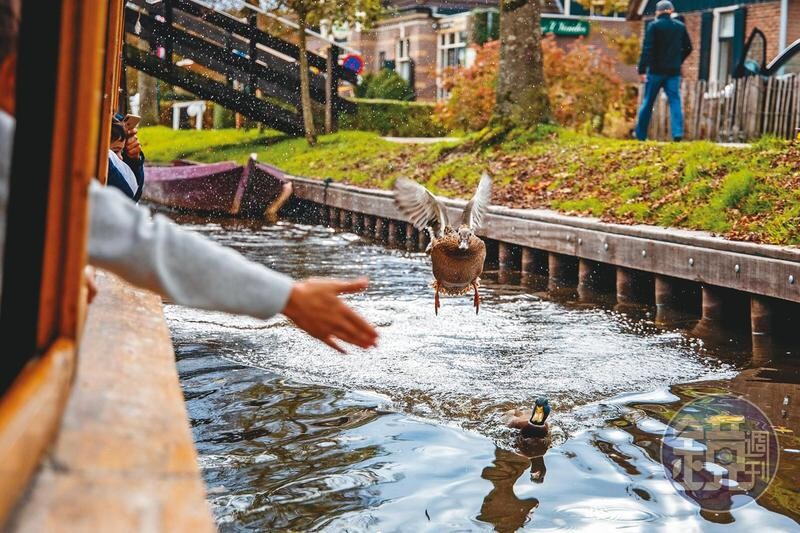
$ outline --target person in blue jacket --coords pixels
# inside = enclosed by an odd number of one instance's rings
[[[638,69],[641,80],[645,84],[643,101],[638,116],[635,132],[636,138],[642,141],[646,140],[653,107],[659,92],[663,86],[669,102],[672,139],[679,142],[683,137],[683,114],[680,94],[681,74],[681,65],[691,53],[693,48],[686,27],[678,18],[673,16],[674,7],[671,1],[661,0],[656,5],[656,19],[647,26]]]
[[[144,186],[144,156],[136,134],[136,129],[127,131],[124,124],[118,119],[119,115],[115,115],[112,120],[111,131],[111,141],[109,154],[108,185],[119,189],[136,202],[141,198]]]

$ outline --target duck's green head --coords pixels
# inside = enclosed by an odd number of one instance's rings
[[[544,425],[547,418],[550,412],[549,400],[543,396],[536,399],[529,422],[534,425]]]

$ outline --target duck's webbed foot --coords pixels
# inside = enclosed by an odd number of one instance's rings
[[[477,316],[479,310],[480,304],[479,285],[478,281],[477,280],[472,282],[472,286],[474,290],[474,305]]]
[[[434,281],[433,286],[433,287],[435,291],[435,313],[438,317],[438,311],[440,307],[439,285],[437,281]]]

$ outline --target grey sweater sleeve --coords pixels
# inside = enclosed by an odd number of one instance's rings
[[[162,215],[151,216],[148,210],[135,204],[122,193],[112,188],[103,187],[93,180],[90,186],[90,214],[89,263],[110,271],[133,284],[169,298],[179,305],[246,315],[264,319],[281,312],[285,306],[292,288],[293,279],[246,259],[238,252],[220,245],[198,234],[181,228]]]

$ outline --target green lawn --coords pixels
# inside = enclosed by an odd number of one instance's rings
[[[182,158],[205,162],[231,160],[242,162],[255,151],[260,161],[271,163],[290,173],[373,187],[389,187],[396,176],[406,175],[426,184],[439,195],[466,197],[470,195],[482,171],[487,169],[495,178],[494,203],[518,207],[545,207],[572,214],[591,215],[622,223],[643,223],[707,230],[734,238],[770,243],[800,245],[800,146],[789,142],[765,139],[749,148],[728,148],[705,142],[658,143],[615,140],[544,128],[537,132],[515,133],[492,145],[474,136],[450,143],[430,145],[401,145],[381,140],[375,133],[348,131],[321,137],[317,147],[309,148],[304,139],[291,139],[275,132],[232,130],[174,131],[165,127],[142,128],[139,134],[149,161],[164,162]]]

